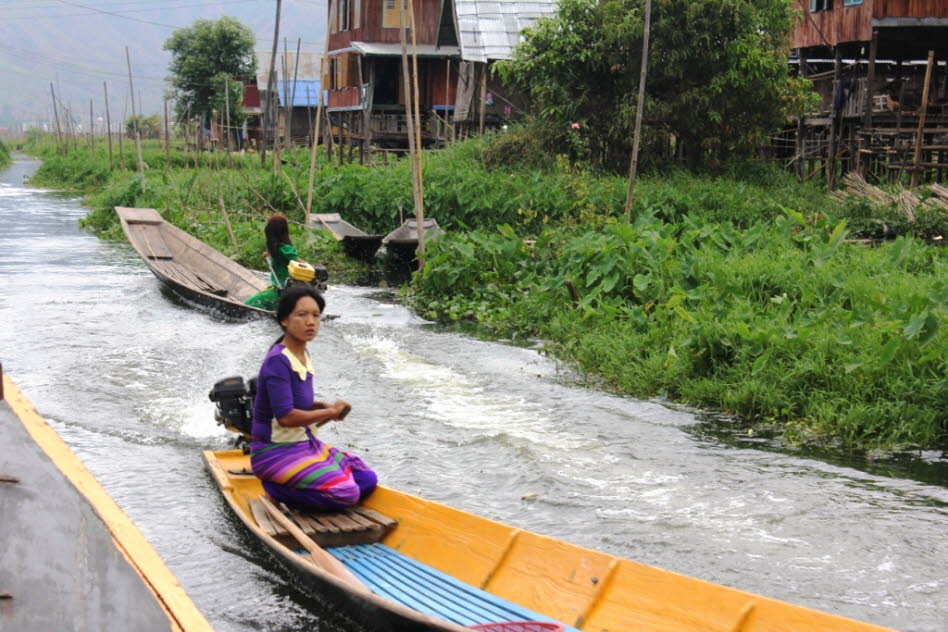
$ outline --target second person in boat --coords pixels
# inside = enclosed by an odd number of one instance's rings
[[[288,288],[279,299],[276,317],[284,333],[269,350],[259,372],[252,420],[251,467],[269,495],[293,508],[305,511],[335,511],[356,505],[377,487],[377,476],[360,458],[337,449],[316,438],[313,428],[329,421],[342,421],[352,407],[342,399],[331,403],[314,400],[314,371],[306,345],[317,336],[325,303],[321,294],[311,286],[295,285]]]
[[[287,218],[281,214],[274,214],[268,220],[264,230],[266,241],[266,249],[263,254],[268,263],[270,271],[270,286],[248,298],[245,304],[267,310],[274,310],[279,300],[279,293],[286,287],[289,276],[288,266],[291,261],[302,261],[297,250],[291,241],[289,233],[289,226]]]

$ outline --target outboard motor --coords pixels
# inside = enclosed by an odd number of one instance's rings
[[[329,274],[327,269],[322,265],[313,266],[307,262],[297,261],[293,260],[288,265],[288,284],[297,283],[310,284],[320,291],[325,291],[328,287]]]
[[[209,399],[216,404],[215,418],[217,422],[229,430],[250,438],[251,434],[253,403],[256,390],[256,378],[252,378],[246,384],[241,376],[235,376],[226,378],[215,383],[209,394]]]

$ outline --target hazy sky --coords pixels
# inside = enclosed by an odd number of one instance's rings
[[[19,119],[46,117],[51,110],[50,82],[56,87],[57,93],[74,110],[88,115],[90,98],[97,113],[103,106],[103,82],[107,82],[112,117],[120,117],[127,105],[129,84],[125,50],[127,45],[131,61],[136,103],[141,95],[145,114],[162,113],[169,55],[161,47],[176,27],[188,26],[198,18],[216,19],[226,14],[235,17],[253,30],[257,38],[257,49],[268,51],[272,48],[276,0],[0,0],[0,110],[12,108]],[[282,0],[279,48],[295,51],[299,38],[302,51],[322,52],[325,34],[327,0]]]

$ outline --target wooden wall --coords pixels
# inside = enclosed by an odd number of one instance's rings
[[[384,0],[361,0],[361,14],[358,28],[333,33],[331,24],[328,35],[328,50],[332,51],[348,47],[352,41],[359,41],[377,43],[399,43],[399,28],[386,28],[382,26]],[[417,29],[416,40],[418,44],[436,44],[441,4],[440,0],[412,0]],[[338,25],[337,8],[341,0],[330,0],[330,21],[335,19]],[[350,9],[354,9],[357,1],[349,0]],[[410,35],[406,33],[407,40],[410,47]],[[350,24],[355,24],[355,19],[350,19]]]
[[[828,46],[834,46],[838,43],[871,41],[872,32],[872,19],[902,17],[918,18],[929,17],[948,17],[948,0],[865,0],[861,5],[843,6],[843,0],[833,0],[833,10],[809,12],[810,0],[794,0],[794,8],[806,9],[791,38],[791,48],[802,48]]]
[[[894,17],[948,17],[948,0],[874,0],[873,17],[879,18]]]
[[[797,0],[794,4],[801,8],[805,6],[806,10],[791,39],[791,48],[802,48],[826,46],[833,46],[841,42],[870,41],[872,33],[871,21],[874,4],[885,4],[885,0],[865,0],[862,5],[843,6],[843,0],[834,0],[834,9],[827,11],[809,12],[809,0]]]

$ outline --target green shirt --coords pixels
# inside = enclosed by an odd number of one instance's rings
[[[275,287],[281,288],[285,287],[289,275],[288,268],[289,262],[300,257],[295,247],[291,244],[281,244],[277,253],[270,253],[272,270],[270,280]]]

